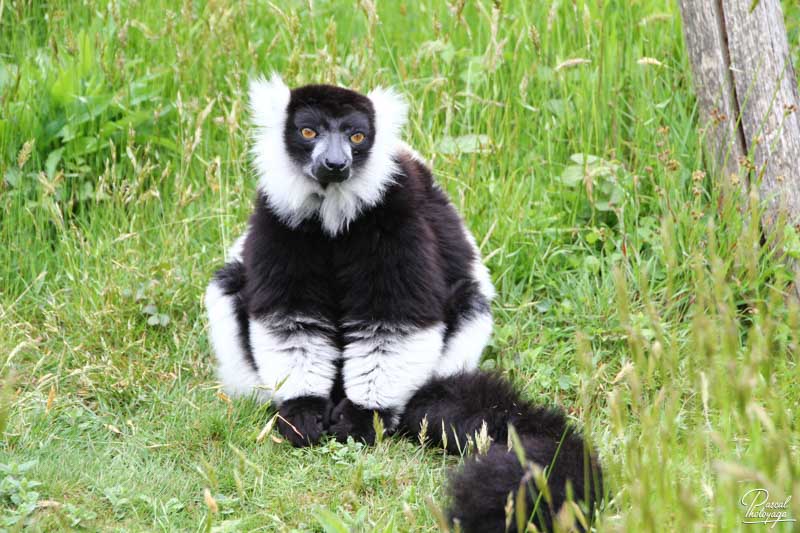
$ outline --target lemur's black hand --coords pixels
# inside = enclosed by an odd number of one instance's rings
[[[345,397],[333,410],[330,416],[330,422],[329,433],[341,442],[346,442],[348,436],[352,436],[356,440],[361,440],[370,445],[374,443],[375,439],[374,422],[373,424],[375,410],[363,408],[355,404]],[[390,416],[388,412],[378,410],[377,412],[384,422],[384,425],[388,424]]]
[[[320,439],[324,430],[323,422],[324,422],[327,400],[323,398],[310,396],[305,396],[285,401],[279,409],[278,427],[281,434],[296,447],[315,445]]]

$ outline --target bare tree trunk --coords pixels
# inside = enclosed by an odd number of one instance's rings
[[[723,170],[725,176],[749,174],[750,187],[755,188],[765,208],[761,224],[765,233],[784,232],[783,223],[797,226],[800,221],[800,123],[797,81],[791,61],[780,0],[761,0],[754,4],[753,0],[680,0],[686,43],[692,66],[702,120],[705,126],[707,146],[718,174]],[[795,282],[794,291],[800,298],[800,268],[793,263]],[[742,179],[743,186],[747,186],[747,179]]]
[[[692,68],[700,113],[700,121],[714,175],[729,178],[735,176],[739,179],[739,163],[747,152],[744,134],[738,123],[740,113],[730,61],[726,28],[721,2],[715,1],[680,0],[686,45]],[[742,191],[747,192],[746,176],[741,176]]]

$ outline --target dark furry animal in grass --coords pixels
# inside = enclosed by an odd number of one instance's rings
[[[569,482],[575,498],[593,505],[599,494],[595,486],[599,469],[578,435],[568,428],[562,415],[529,405],[504,380],[475,370],[492,330],[490,303],[495,291],[471,234],[419,155],[399,139],[407,106],[392,90],[375,89],[367,95],[332,86],[311,85],[290,90],[276,75],[251,83],[250,102],[256,134],[252,152],[259,181],[254,210],[245,233],[231,247],[225,266],[216,273],[205,294],[210,334],[223,389],[232,396],[254,395],[279,407],[279,431],[295,446],[314,445],[326,434],[343,441],[350,437],[372,443],[375,437],[373,419],[377,412],[387,431],[416,435],[426,419],[429,438],[441,439],[442,428],[452,433],[448,448],[467,441],[486,422],[489,436],[495,441],[487,454],[470,459],[453,481],[451,517],[460,521],[465,531],[504,531],[507,493],[518,490],[528,471],[506,447],[509,423],[517,428],[527,458],[548,469],[554,510],[561,508]],[[548,528],[551,522],[550,506],[539,505],[533,522]],[[535,491],[524,488],[530,510],[534,509]]]
[[[472,455],[450,481],[451,502],[449,518],[460,522],[463,532],[517,531],[515,515],[512,511],[508,525],[505,506],[510,492],[515,502],[519,491],[524,495],[525,507],[523,514],[530,519],[542,530],[552,530],[553,516],[568,499],[568,485],[572,492],[572,501],[584,504],[581,511],[588,522],[593,518],[595,506],[602,500],[602,472],[596,456],[590,452],[580,435],[568,425],[564,415],[558,410],[534,405],[522,397],[517,389],[499,375],[483,372],[467,372],[444,378],[433,378],[417,391],[406,406],[400,428],[412,437],[425,425],[427,440],[434,444],[444,444],[450,453],[461,453],[469,439],[476,440],[483,426],[492,443],[486,453]],[[535,469],[544,468],[551,499],[540,498],[534,474]],[[508,446],[510,425],[516,431],[524,456],[524,462]]]

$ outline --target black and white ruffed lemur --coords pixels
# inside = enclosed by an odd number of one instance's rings
[[[507,446],[509,424],[517,430],[527,460],[546,469],[553,505],[541,501],[531,519],[541,527],[550,528],[554,514],[566,500],[568,490],[591,511],[601,497],[599,464],[560,412],[531,405],[502,377],[478,371],[479,359],[492,331],[491,301],[495,291],[474,239],[420,156],[399,139],[406,113],[406,102],[392,90],[376,89],[365,95],[335,86],[311,85],[290,90],[277,75],[251,82],[249,97],[255,132],[252,154],[259,179],[255,208],[244,234],[231,246],[226,263],[209,284],[205,299],[213,348],[223,389],[231,396],[253,395],[279,408],[278,430],[295,446],[314,445],[326,433],[342,441],[350,437],[371,443],[374,439],[374,413],[381,417],[387,431],[416,436],[424,422],[428,439],[437,444],[447,441],[448,451],[458,452],[485,424],[493,443],[485,455],[474,455],[452,479],[449,515],[466,532],[505,531],[508,494],[525,489],[527,512],[532,512],[537,495],[530,471]]]

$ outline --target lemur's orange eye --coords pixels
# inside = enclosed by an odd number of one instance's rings
[[[351,135],[350,139],[354,144],[358,144],[362,143],[365,139],[365,135],[360,132],[354,133],[356,134]]]
[[[301,131],[301,135],[306,139],[314,139],[317,135],[317,134],[313,129],[307,128],[302,128]]]

